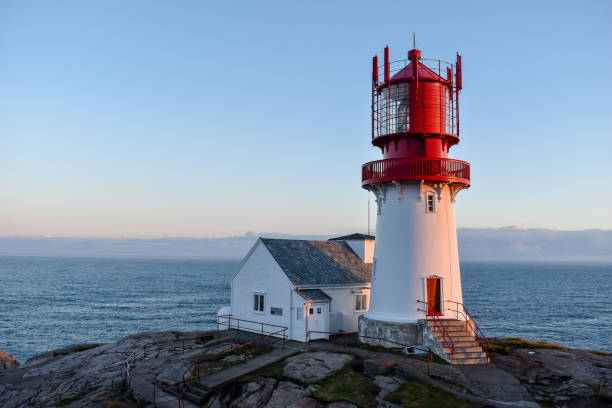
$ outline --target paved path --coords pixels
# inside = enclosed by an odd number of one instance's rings
[[[196,382],[207,389],[211,389],[257,370],[271,364],[281,360],[300,351],[298,348],[290,347],[284,348],[277,348],[267,353],[258,356],[246,361],[245,363],[239,364],[217,372],[203,377]]]

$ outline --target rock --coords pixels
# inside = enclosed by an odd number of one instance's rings
[[[269,401],[277,381],[271,378],[267,378],[257,381],[248,383],[243,389],[242,397],[236,399],[230,402],[229,407],[232,408],[254,408],[263,407]]]
[[[605,393],[601,393],[601,385],[612,381],[612,355],[606,353],[592,352],[584,350],[560,350],[539,348],[537,349],[512,349],[506,354],[492,353],[493,363],[498,367],[518,378],[528,390],[540,400],[551,400],[566,403],[569,407],[580,406],[589,406],[586,401],[596,401]]]
[[[318,408],[323,406],[317,401],[310,397],[310,392],[299,386],[290,382],[284,381],[280,381],[266,406],[266,408]]]
[[[375,377],[379,375],[386,375],[390,373],[395,365],[395,361],[389,360],[369,359],[364,360],[364,373],[371,377]]]
[[[0,351],[0,370],[15,368],[16,368],[20,365],[18,361],[12,356],[6,352],[1,350]]]
[[[383,376],[375,376],[374,384],[383,390],[390,392],[396,391],[405,381],[402,379],[397,377]]]
[[[282,373],[287,377],[292,378],[306,384],[312,384],[317,383],[328,376],[342,369],[353,357],[347,354],[322,352],[307,352],[291,357],[287,359]]]
[[[116,343],[100,345],[96,344],[75,345],[36,356],[17,368],[9,370],[0,370],[0,407],[8,408],[25,406],[39,408],[54,406],[89,407],[103,407],[105,401],[124,400],[126,392],[139,395],[144,406],[152,403],[153,387],[145,378],[158,378],[167,384],[176,383],[190,362],[183,359],[182,337],[192,336],[192,333],[167,332],[144,332],[122,338]],[[126,359],[131,361],[135,351],[139,357],[132,367],[132,377],[129,390],[126,378]],[[191,341],[192,347],[199,347],[202,354],[205,346]],[[143,358],[143,348],[146,344],[146,358]],[[158,388],[156,397],[161,397],[162,391]],[[134,388],[139,386],[140,393],[134,392]],[[172,399],[176,400],[175,396],[167,394]]]
[[[339,402],[334,402],[330,404],[327,405],[327,408],[358,408],[357,406],[351,403],[343,401]]]

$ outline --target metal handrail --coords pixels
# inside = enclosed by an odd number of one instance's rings
[[[469,312],[467,308],[463,303],[450,300],[446,301],[450,303],[453,303],[457,306],[455,310],[448,308],[449,311],[453,311],[457,313],[457,318],[459,313],[463,314],[464,318],[466,322],[466,329],[469,325],[473,332],[476,339],[480,343],[484,342],[486,346],[485,350],[487,358],[487,362],[490,361],[490,345],[486,337],[473,318]],[[459,312],[458,308],[460,304],[464,310]]]
[[[183,386],[185,387],[186,383],[186,374],[195,367],[198,367],[198,373],[199,371],[199,367],[202,362],[213,360],[224,354],[243,348],[258,341],[272,337],[278,338],[275,341],[283,340],[283,348],[288,337],[286,332],[288,327],[266,323],[237,318],[230,315],[219,315],[217,318],[217,331],[219,331],[219,326],[223,325],[227,325],[229,329],[235,328],[240,332],[240,322],[252,323],[261,325],[261,336],[240,345],[229,348],[218,353],[196,361],[189,365],[182,375]],[[280,330],[273,332],[264,331],[264,326],[269,326],[277,328],[280,328]],[[243,326],[242,330],[250,332],[253,332],[253,329],[248,329]],[[237,324],[234,328],[232,325],[232,320],[236,320]],[[226,323],[220,320],[222,319],[228,319]]]
[[[288,330],[288,327],[261,322],[243,319],[235,317],[232,315],[218,315],[217,318],[217,332],[220,325],[227,325],[228,329],[235,328],[239,331],[241,330],[240,326],[240,322],[248,323],[252,323],[257,325],[261,325],[261,329],[260,331],[262,335],[268,333],[272,333],[268,331],[264,331],[264,326],[269,326],[274,328],[278,328]],[[242,330],[247,331],[254,332],[254,329],[250,329],[243,326]],[[234,328],[232,325],[232,320],[237,321],[237,324]],[[223,322],[219,319],[224,318],[229,320],[227,322]]]
[[[287,328],[284,328],[276,332],[261,336],[237,346],[231,347],[222,351],[218,353],[196,361],[189,365],[183,373],[182,377],[183,387],[187,386],[186,385],[186,380],[185,375],[196,366],[199,367],[202,362],[208,361],[216,359],[225,354],[245,347],[254,343],[261,340],[272,337],[275,337],[281,333],[284,333],[280,336],[283,341],[283,348],[287,337],[286,332]],[[277,339],[277,341],[281,339]]]
[[[331,335],[344,335],[344,348],[347,348],[347,336],[355,336],[359,339],[371,339],[379,341],[379,352],[382,352],[382,342],[392,343],[399,346],[412,348],[427,352],[427,374],[430,375],[430,362],[432,353],[430,349],[417,346],[409,345],[401,343],[381,337],[377,337],[361,335],[357,333],[337,332],[320,331],[312,330],[307,331],[308,341],[309,342],[311,341],[310,336],[311,333],[319,333]]]
[[[437,315],[430,314],[428,310],[428,303],[417,299],[417,303],[421,303],[425,304],[425,310],[417,307],[417,310],[425,312],[426,317],[426,321],[433,321],[434,325],[434,328],[438,326],[442,329],[442,333],[443,337],[442,346],[446,343],[450,343],[451,355],[451,363],[455,363],[454,356],[455,348],[455,344],[452,338],[446,329],[441,320]]]

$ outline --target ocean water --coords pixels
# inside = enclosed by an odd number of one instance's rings
[[[239,260],[156,260],[18,257],[0,257],[0,347],[16,357],[21,362],[39,353],[76,343],[99,342],[112,342],[126,335],[146,330],[201,330],[216,328],[216,311],[229,303],[229,276],[239,264]],[[464,301],[486,336],[516,336],[557,342],[567,346],[612,352],[612,264],[578,264],[463,262],[462,267]]]

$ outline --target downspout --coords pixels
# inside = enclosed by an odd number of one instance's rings
[[[293,308],[293,289],[290,289],[290,298],[289,317],[289,330],[288,339],[286,340],[291,340],[292,338],[292,331],[293,321],[292,316],[293,316],[292,312]]]

